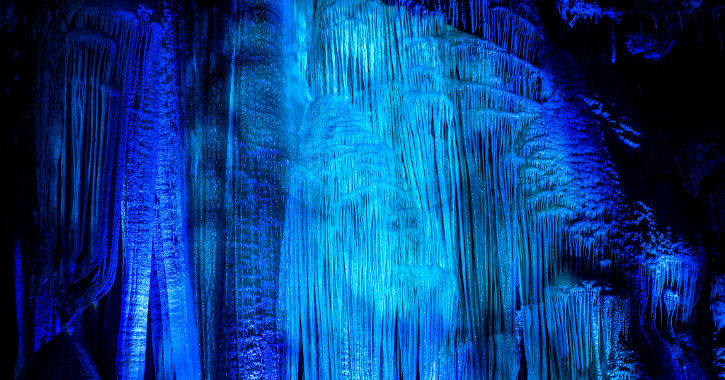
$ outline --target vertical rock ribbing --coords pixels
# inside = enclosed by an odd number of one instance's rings
[[[286,213],[280,289],[284,315],[283,326],[288,340],[286,376],[294,378],[303,374],[312,378],[455,378],[460,369],[454,337],[458,318],[459,300],[454,274],[438,260],[443,247],[433,241],[427,241],[420,210],[412,200],[404,178],[403,168],[395,153],[373,134],[366,117],[339,98],[323,97],[314,101],[308,110],[300,134],[299,150],[290,173],[290,189]]]
[[[223,243],[225,226],[223,209],[224,195],[223,177],[227,119],[223,99],[229,88],[223,67],[228,67],[228,60],[218,52],[223,52],[223,13],[217,8],[203,8],[198,4],[193,4],[183,13],[183,18],[191,21],[179,42],[189,48],[180,50],[180,76],[196,79],[181,81],[182,95],[186,100],[183,116],[187,123],[186,143],[189,151],[189,215],[191,255],[196,312],[199,334],[201,367],[204,379],[218,379],[220,325],[221,273],[224,254]]]
[[[497,24],[479,32],[485,38],[464,34],[446,25],[443,19],[417,5],[391,6],[363,1],[349,4],[318,4],[312,29],[308,78],[315,95],[336,94],[363,110],[372,122],[372,129],[402,160],[405,183],[411,190],[413,203],[421,209],[422,236],[436,248],[419,259],[433,262],[452,275],[463,306],[455,318],[465,322],[455,330],[459,344],[454,353],[468,364],[458,369],[458,376],[512,377],[518,373],[518,355],[516,312],[520,289],[518,261],[528,256],[521,249],[517,176],[521,160],[515,153],[521,131],[537,119],[540,80],[537,68],[527,61],[535,60],[538,43],[537,27],[508,9],[481,9],[480,15]],[[396,317],[401,324],[416,324],[431,317],[428,313],[416,316],[401,314]],[[424,360],[416,365],[424,369],[433,363]],[[509,29],[513,35],[500,34]]]
[[[36,160],[45,164],[38,165],[37,178],[39,214],[39,224],[43,226],[47,253],[40,256],[47,259],[34,277],[38,289],[41,282],[46,282],[56,296],[63,319],[67,321],[100,297],[109,287],[115,273],[120,210],[118,180],[121,176],[116,157],[123,152],[121,122],[119,115],[123,85],[119,79],[126,58],[118,47],[118,42],[131,32],[127,18],[117,23],[107,18],[97,8],[78,12],[74,27],[63,36],[54,35],[46,40],[41,51],[42,66],[38,77],[41,94],[37,100],[36,147]]]
[[[34,289],[48,288],[58,302],[61,318],[66,322],[97,300],[110,288],[115,276],[121,225],[122,188],[125,172],[127,127],[135,116],[129,111],[138,94],[138,68],[143,67],[146,51],[154,33],[142,18],[126,12],[115,12],[93,7],[76,10],[70,8],[58,11],[73,15],[57,34],[49,33],[42,46],[39,76],[35,153],[39,164],[37,174],[39,222],[43,227],[47,252],[37,255],[48,261],[32,263]]]
[[[141,7],[137,13],[114,10],[108,5],[83,7],[72,1],[42,8],[52,17],[41,43],[34,136],[38,214],[16,243],[16,282],[21,335],[19,365],[62,328],[79,336],[101,324],[109,331],[86,337],[92,347],[111,341],[115,354],[93,352],[105,377],[116,371],[117,378],[264,379],[289,378],[592,378],[685,375],[695,356],[688,349],[703,280],[708,281],[704,249],[664,224],[648,202],[624,191],[608,149],[621,143],[628,153],[647,146],[640,132],[609,116],[574,58],[547,38],[533,0],[376,1],[290,0],[207,2],[169,0],[155,4],[161,15]],[[721,283],[714,279],[710,309],[720,335]],[[711,172],[695,172],[685,185],[695,195]],[[656,357],[662,368],[633,364]],[[95,305],[117,279],[112,296]],[[640,351],[642,343],[655,347],[654,354]],[[716,213],[716,198],[702,196]],[[712,353],[722,355],[719,341]]]
[[[133,56],[138,63],[133,69],[135,95],[129,104],[126,129],[127,143],[125,166],[123,225],[123,283],[120,326],[116,367],[116,376],[120,379],[143,379],[146,348],[148,314],[151,286],[151,274],[155,215],[156,183],[158,171],[159,116],[161,109],[160,69],[156,59],[161,30],[157,25],[148,23],[149,13],[141,10],[137,37],[132,46]]]
[[[190,275],[190,249],[187,237],[186,173],[183,165],[186,161],[184,124],[180,116],[181,107],[180,102],[178,48],[179,5],[174,1],[166,1],[163,25],[163,37],[159,64],[161,69],[160,88],[161,103],[159,107],[158,128],[157,176],[155,192],[155,212],[151,284],[150,315],[155,375],[156,379],[198,379],[202,376],[199,360],[199,344],[194,305],[194,296]]]
[[[226,8],[206,7],[197,21],[197,28],[188,37],[199,64],[187,68],[187,74],[205,78],[204,87],[189,86],[185,89],[204,109],[190,109],[193,120],[189,136],[191,168],[194,262],[204,378],[275,378],[280,376],[284,338],[277,326],[279,256],[285,208],[289,138],[304,111],[307,90],[299,72],[297,37],[302,26],[296,1],[237,2]],[[224,27],[216,30],[211,24],[224,20]]]

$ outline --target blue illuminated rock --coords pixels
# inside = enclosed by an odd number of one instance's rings
[[[616,37],[631,20],[647,16],[641,1],[624,10],[595,1],[471,0],[436,1],[290,0],[211,2],[167,0],[141,6],[129,0],[91,6],[70,1],[39,6],[33,28],[39,42],[31,153],[36,171],[29,178],[34,198],[20,222],[27,231],[13,236],[19,349],[16,366],[32,379],[40,359],[50,372],[96,379],[93,361],[101,374],[122,379],[340,379],[683,378],[724,372],[725,292],[715,244],[722,229],[717,177],[720,169],[719,145],[704,133],[677,160],[686,191],[709,206],[699,212],[711,221],[707,237],[679,226],[656,208],[668,200],[650,199],[621,158],[642,157],[655,148],[642,122],[618,113],[615,105],[596,92],[584,60],[559,45],[562,34],[607,26],[604,65],[615,65],[618,46],[628,47],[630,59],[664,57],[680,27]],[[701,6],[672,0],[676,6],[650,15],[657,26],[674,14],[695,15]],[[72,353],[73,366],[57,362],[59,341]],[[88,354],[62,330],[87,339]]]

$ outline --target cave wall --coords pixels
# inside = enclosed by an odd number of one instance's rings
[[[595,2],[473,1],[303,1],[202,2],[170,0],[145,3],[119,1],[10,2],[0,23],[7,69],[3,79],[10,123],[2,145],[12,183],[4,227],[8,299],[16,308],[7,323],[15,332],[6,374],[20,378],[43,378],[38,367],[83,367],[83,378],[260,378],[704,378],[723,375],[722,201],[723,181],[721,95],[709,95],[721,80],[720,5],[640,2],[633,6]],[[697,54],[713,83],[691,84],[687,54]],[[671,106],[676,96],[683,97],[681,110]]]

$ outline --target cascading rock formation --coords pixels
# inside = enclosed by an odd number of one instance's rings
[[[377,0],[137,1],[47,0],[0,5],[0,31],[7,60],[3,83],[11,126],[0,151],[25,163],[8,170],[18,202],[9,205],[4,239],[8,286],[15,290],[7,323],[16,333],[8,344],[15,353],[2,376],[31,379],[574,379],[725,378],[725,260],[724,256],[725,148],[721,115],[702,116],[689,132],[675,132],[659,113],[689,112],[641,105],[660,87],[630,74],[646,66],[666,73],[683,45],[693,44],[723,62],[722,50],[708,48],[725,34],[725,6],[695,1],[635,1],[625,6],[603,1],[465,0]],[[725,107],[722,94],[710,100]]]

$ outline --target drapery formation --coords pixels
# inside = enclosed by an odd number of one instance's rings
[[[69,24],[54,25],[50,37],[41,44],[36,129],[37,186],[39,209],[38,220],[46,239],[28,248],[24,271],[35,284],[22,284],[31,292],[40,289],[53,295],[57,308],[53,311],[52,303],[28,308],[28,312],[45,313],[41,324],[52,322],[56,311],[68,331],[83,327],[78,321],[82,312],[110,290],[119,269],[122,290],[118,330],[106,334],[117,334],[116,375],[120,378],[143,378],[147,330],[153,331],[156,365],[160,376],[199,377],[197,333],[188,264],[184,172],[179,163],[183,156],[183,132],[179,120],[177,66],[172,24],[178,22],[170,12],[164,21],[165,29],[149,20],[151,12],[141,7],[136,14],[93,7],[76,9]],[[48,339],[53,333],[35,328],[33,339]]]
[[[34,144],[37,211],[35,235],[17,239],[16,274],[20,328],[18,368],[46,341],[63,329],[97,348],[113,344],[112,351],[88,349],[101,374],[121,379],[324,378],[642,378],[654,374],[688,375],[678,360],[695,357],[672,337],[690,328],[706,272],[704,248],[660,223],[650,205],[624,194],[601,119],[603,106],[592,98],[581,68],[546,38],[542,20],[534,1],[318,1],[286,0],[205,4],[167,0],[153,8],[130,11],[67,2],[40,30]],[[620,122],[617,131],[623,151],[638,149],[638,132]],[[112,320],[95,339],[88,336],[98,320]],[[653,355],[665,366],[649,370],[641,356]],[[712,288],[713,306],[723,298],[719,279]],[[642,342],[661,347],[654,354],[640,350]]]

